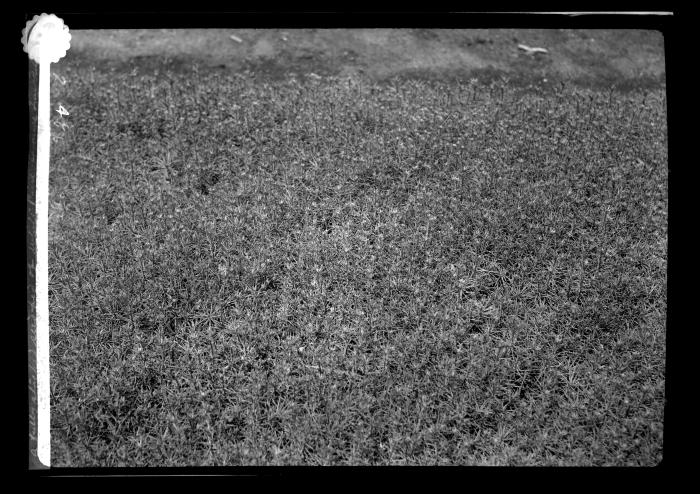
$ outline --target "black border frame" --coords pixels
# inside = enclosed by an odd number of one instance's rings
[[[417,11],[413,12],[377,11],[270,11],[212,9],[208,11],[161,11],[151,8],[108,9],[99,13],[93,9],[81,7],[52,9],[40,8],[24,9],[11,16],[12,61],[15,66],[12,104],[16,106],[12,123],[18,138],[9,141],[18,147],[18,163],[28,163],[30,138],[26,130],[29,126],[27,107],[29,77],[28,58],[18,45],[21,31],[27,20],[42,12],[53,13],[62,18],[70,29],[219,28],[284,28],[421,27],[444,28],[561,28],[649,29],[661,31],[665,40],[669,158],[669,199],[666,400],[664,432],[664,459],[658,467],[642,468],[615,467],[603,469],[608,474],[642,481],[677,468],[690,466],[690,458],[683,454],[681,444],[685,430],[680,399],[685,390],[680,383],[686,376],[687,357],[681,355],[685,345],[672,329],[679,330],[686,315],[688,292],[678,289],[683,263],[678,252],[685,244],[676,237],[682,229],[681,215],[689,211],[692,194],[682,190],[684,169],[680,169],[683,153],[680,115],[685,101],[679,91],[682,39],[678,11],[659,10],[660,14],[620,13],[594,13],[582,15],[536,12],[497,12]],[[253,477],[349,475],[379,473],[374,469],[355,467],[203,467],[145,468],[55,468],[32,470],[27,462],[28,396],[27,380],[22,379],[13,389],[22,404],[16,411],[15,426],[9,426],[18,436],[19,449],[14,449],[15,466],[29,478],[48,477],[150,477],[211,476]],[[480,467],[381,467],[381,474],[408,476],[427,474],[446,477],[481,474]],[[11,192],[17,194],[21,207],[12,207],[12,227],[25,226],[23,234],[27,238],[26,224],[27,170],[17,165]],[[518,468],[506,468],[513,473],[555,478],[561,473],[584,481],[601,470],[596,468]],[[11,368],[27,369],[28,343],[25,331],[13,331],[13,348],[21,349],[13,353],[20,361]],[[10,306],[27,307],[18,296],[26,293],[26,262],[15,262],[9,268],[16,269],[20,283],[13,291],[18,300],[8,299]],[[26,260],[27,245],[20,247],[18,241],[9,259]],[[27,310],[19,318],[27,322]],[[488,469],[498,476],[501,469]]]

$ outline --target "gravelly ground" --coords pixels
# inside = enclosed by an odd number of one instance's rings
[[[361,72],[377,80],[398,75],[423,78],[450,77],[506,77],[516,81],[571,81],[584,85],[610,84],[655,86],[665,81],[664,43],[661,32],[636,30],[506,29],[185,29],[135,30],[72,30],[72,42],[68,57],[87,63],[127,64],[148,67],[166,60],[171,67],[194,62],[234,70],[248,70],[265,77],[280,78],[290,74],[348,75]],[[548,49],[548,54],[529,55],[518,48],[519,44]]]

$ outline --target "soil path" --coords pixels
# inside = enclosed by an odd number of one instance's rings
[[[661,32],[635,30],[503,29],[185,29],[155,29],[151,30],[74,30],[68,57],[77,63],[101,63],[149,66],[166,62],[173,66],[196,63],[234,70],[248,70],[264,77],[277,78],[293,74],[344,75],[362,73],[379,80],[396,76],[425,78],[506,77],[513,81],[529,82],[545,79],[574,81],[581,84],[656,85],[665,83],[664,43]],[[547,49],[549,53],[529,54],[519,48],[519,44]]]

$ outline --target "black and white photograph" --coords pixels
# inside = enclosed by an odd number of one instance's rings
[[[58,60],[35,65],[50,88],[47,123],[50,134],[47,217],[50,402],[50,468],[347,466],[655,467],[663,461],[666,358],[668,161],[665,38],[658,29],[497,27],[423,27],[226,27],[74,29],[65,17],[71,45]]]

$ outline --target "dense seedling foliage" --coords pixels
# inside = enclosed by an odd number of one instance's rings
[[[55,466],[130,465],[423,464],[594,465],[654,465],[661,459],[665,344],[667,159],[665,89],[584,89],[563,84],[547,90],[465,80],[448,82],[395,79],[381,83],[355,78],[291,78],[272,82],[210,69],[123,72],[64,68],[65,86],[53,82],[54,99],[70,110],[70,117],[53,116],[50,261],[53,459]]]

